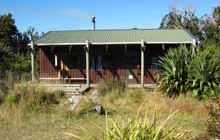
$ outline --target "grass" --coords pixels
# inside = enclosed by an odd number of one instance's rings
[[[36,140],[40,139],[43,140],[74,139],[70,134],[73,134],[89,140],[96,138],[101,140],[103,136],[103,130],[105,127],[105,115],[99,115],[94,112],[88,111],[91,106],[91,94],[92,90],[83,97],[83,102],[77,107],[76,112],[72,113],[66,110],[66,102],[65,98],[59,98],[59,104],[49,104],[46,109],[31,110],[25,111],[19,104],[8,107],[4,104],[0,106],[0,139],[3,138],[6,140],[22,139],[23,140],[31,139]],[[206,133],[206,124],[208,117],[208,113],[205,106],[206,102],[198,100],[192,97],[186,95],[182,95],[176,98],[169,98],[165,96],[159,91],[151,91],[143,89],[127,89],[122,92],[111,90],[110,92],[100,95],[97,101],[97,104],[101,105],[109,112],[109,116],[111,119],[124,118],[131,118],[136,116],[136,115],[141,105],[143,109],[140,113],[140,115],[144,116],[146,112],[149,120],[153,120],[155,114],[159,124],[163,122],[171,113],[177,110],[179,111],[170,120],[167,125],[178,125],[181,129],[182,132],[187,133],[188,137],[195,137],[201,133]],[[45,92],[42,88],[40,92]]]
[[[101,98],[100,101],[104,103],[103,104],[105,107],[110,108],[117,111],[119,115],[131,116],[135,115],[140,105],[143,104],[144,108],[148,113],[148,117],[153,118],[153,115],[155,111],[156,113],[156,117],[160,120],[162,120],[167,116],[173,112],[177,110],[179,110],[178,112],[172,120],[171,123],[174,122],[178,122],[181,126],[183,130],[183,131],[190,132],[190,134],[195,135],[206,131],[206,126],[205,122],[206,122],[208,116],[206,106],[205,108],[206,103],[202,101],[199,101],[189,96],[180,96],[174,99],[175,98],[168,98],[160,93],[161,92],[154,92],[135,90],[129,90],[127,94],[121,97],[115,97],[113,103],[111,103],[111,98],[105,97],[104,97],[103,101]],[[144,110],[142,113],[145,114]],[[111,95],[106,95],[109,96],[113,96]]]
[[[138,112],[137,116],[130,119],[131,118],[126,119],[124,118],[113,120],[115,119],[109,119],[107,115],[106,120],[106,129],[104,132],[104,139],[107,140],[177,140],[182,138],[184,134],[180,131],[178,133],[178,128],[175,126],[166,125],[167,122],[174,116],[177,111],[176,111],[171,114],[163,121],[158,125],[155,117],[153,121],[152,121],[148,119],[146,114],[145,113],[144,117],[140,116]]]

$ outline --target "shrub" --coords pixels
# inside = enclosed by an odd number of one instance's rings
[[[0,103],[2,103],[5,99],[6,95],[7,97],[8,91],[9,89],[13,89],[15,84],[15,80],[12,73],[10,71],[8,72],[3,76],[0,76]]]
[[[191,47],[187,48],[186,46],[180,46],[180,47],[172,49],[169,50],[166,55],[162,58],[161,59],[160,63],[163,69],[162,77],[161,82],[161,86],[164,91],[169,95],[171,96],[174,95],[178,95],[179,93],[186,92],[187,83],[188,79],[188,69],[191,63],[191,62],[195,55],[195,51],[194,47]]]
[[[5,102],[6,106],[11,107],[18,102],[19,98],[18,96],[14,95],[9,95],[5,98]]]
[[[220,64],[218,60],[212,55],[216,53],[215,52],[216,48],[211,47],[207,47],[207,48],[200,52],[198,54],[192,62],[192,63],[189,69],[189,78],[188,83],[189,87],[193,94],[194,95],[201,97],[199,98],[206,97],[216,96],[215,89],[219,87],[220,87]]]
[[[19,54],[14,54],[14,57],[13,62],[9,63],[10,65],[10,69],[12,72],[13,73],[17,76],[19,77],[19,79],[23,77],[22,75],[25,75],[25,77],[30,78],[31,62],[30,57],[29,59],[29,55],[26,55],[18,53]],[[31,79],[27,79],[25,80],[29,80]],[[26,76],[29,75],[28,77]]]
[[[28,88],[23,90],[26,90],[25,93],[22,94],[21,99],[22,100],[25,102],[27,108],[32,109],[47,109],[50,105],[54,104],[58,104],[59,102],[59,98],[63,96],[64,95],[63,92],[50,92],[45,89],[42,87],[38,85],[39,86],[35,86],[25,87]]]
[[[152,123],[146,118],[136,117],[138,118],[129,119],[125,122],[123,120],[115,121],[111,119],[107,119],[106,123],[106,129],[104,133],[104,139],[107,140],[176,140],[181,138],[182,136],[183,138],[183,133],[179,132],[177,132],[177,128],[173,127],[175,126],[168,128],[170,127],[165,126],[165,125],[169,119],[174,115],[172,114],[166,118],[161,124],[162,125],[157,126],[155,121],[152,121]]]
[[[0,103],[1,105],[4,100],[5,95],[2,89],[0,87]]]
[[[216,98],[220,98],[220,86],[216,86],[213,91],[214,95],[213,97]]]
[[[192,47],[188,48],[184,46],[169,50],[166,55],[162,58],[160,63],[163,69],[161,84],[162,89],[169,95],[171,96],[175,95],[179,95],[179,93],[183,93],[191,91],[193,95],[199,97],[200,99],[206,97],[219,96],[219,93],[215,91],[215,90],[220,88],[220,59],[219,61],[220,55],[220,47],[216,46],[212,46],[204,46],[199,52]]]
[[[47,109],[50,105],[59,103],[59,100],[62,96],[63,98],[64,93],[60,91],[54,92],[50,92],[43,88],[42,86],[38,85],[34,85],[30,84],[24,85],[21,84],[14,87],[14,89],[12,89],[9,91],[9,95],[7,97],[5,101],[5,103],[11,106],[16,103],[19,105],[21,105],[24,109],[29,110]]]
[[[207,107],[209,112],[208,128],[208,133],[209,131],[210,136],[212,136],[218,139],[220,139],[220,98],[216,98],[213,103],[212,103]]]

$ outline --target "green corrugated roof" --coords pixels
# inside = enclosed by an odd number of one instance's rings
[[[85,43],[86,40],[88,40],[92,43],[105,43],[124,42],[140,42],[142,38],[146,42],[175,42],[179,43],[188,42],[193,42],[193,38],[190,33],[184,30],[180,29],[118,29],[112,30],[77,30],[57,31],[51,31],[37,41],[37,44],[42,44],[63,43]]]

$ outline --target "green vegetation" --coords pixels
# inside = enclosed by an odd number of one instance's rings
[[[0,79],[4,79],[8,72],[10,72],[15,75],[17,75],[17,78],[25,77],[27,79],[25,80],[30,80],[30,74],[29,74],[31,69],[30,56],[30,51],[31,51],[28,47],[28,42],[29,44],[31,40],[34,41],[38,38],[43,34],[38,33],[33,27],[30,27],[26,32],[22,33],[18,30],[15,24],[15,20],[13,19],[12,14],[8,14],[0,15]],[[35,55],[36,75],[38,75],[39,68],[38,61],[38,50],[39,49],[35,48]]]
[[[219,30],[220,22],[220,6],[217,6],[213,8],[213,12],[211,14],[207,14],[203,16],[200,18],[196,15],[195,11],[191,6],[191,8],[179,9],[175,7],[172,8],[170,12],[163,17],[160,25],[160,29],[161,28],[167,29],[165,28],[172,29],[185,29],[189,31],[196,37],[200,40],[202,44],[205,43],[210,42],[213,44],[219,44],[220,40],[220,34]]]
[[[214,137],[219,139],[220,137],[220,99],[218,98],[214,100],[214,103],[209,104],[208,107],[209,114],[208,127],[208,131],[210,135]]]
[[[185,93],[189,92],[194,95],[200,98],[209,98],[215,96],[219,96],[220,82],[220,49],[219,42],[220,34],[219,36],[220,12],[220,7],[218,6],[213,8],[213,13],[209,16],[205,16],[200,19],[196,16],[195,12],[192,8],[186,9],[181,10],[174,7],[162,20],[160,28],[179,29],[187,29],[195,36],[201,41],[200,48],[196,48],[182,47],[174,49],[169,50],[165,56],[160,63],[164,69],[161,84],[162,89],[170,96],[175,96],[181,93]]]
[[[192,94],[197,95],[195,96],[208,97],[218,96],[220,95],[219,92],[215,92],[216,89],[220,87],[220,65],[219,61],[216,60],[215,54],[219,53],[219,51],[217,51],[220,47],[206,47],[205,49],[198,53],[194,60],[193,60],[189,70],[189,87],[192,92]],[[213,56],[214,53],[214,58]]]
[[[163,78],[161,82],[162,91],[157,90],[151,91],[144,89],[126,89],[124,82],[117,80],[103,82],[98,89],[99,94],[95,102],[93,100],[92,90],[81,97],[79,103],[74,111],[69,111],[69,105],[62,91],[49,91],[37,83],[30,83],[30,50],[27,46],[30,41],[34,41],[42,35],[31,26],[26,32],[22,33],[16,27],[15,22],[11,14],[0,15],[0,131],[0,137],[6,140],[23,139],[39,139],[43,140],[54,139],[80,139],[87,140],[98,139],[132,140],[153,139],[157,140],[162,139],[193,139],[197,140],[204,139],[219,138],[220,128],[220,107],[219,100],[215,101],[212,98],[218,98],[220,94],[220,29],[220,6],[214,8],[212,15],[200,19],[196,16],[195,11],[188,9],[182,11],[174,8],[171,12],[164,16],[160,28],[183,28],[188,30],[201,41],[200,48],[187,47],[183,46],[174,49],[170,49],[161,62],[163,69]],[[35,71],[37,76],[39,70],[38,49],[35,47]],[[101,115],[97,113],[93,109],[95,105],[99,105],[103,107],[107,115]],[[166,93],[170,96],[175,96],[175,98],[169,98],[162,93]],[[198,100],[194,95],[198,97],[205,100]]]
[[[30,110],[31,111],[38,111],[45,110],[49,109],[50,105],[58,104],[59,102],[58,98],[59,99],[62,99],[64,95],[65,94],[61,91],[57,91],[51,92],[48,91],[39,84],[15,84],[12,89],[10,89],[9,88],[8,93],[4,99],[4,104],[5,102],[6,107],[12,108],[13,107],[17,107],[21,109],[25,112]]]
[[[148,137],[156,137],[156,134],[161,134],[160,137],[163,138],[172,134],[172,137],[181,136],[185,139],[186,138],[196,137],[201,133],[207,133],[205,124],[208,118],[208,114],[205,101],[200,101],[189,96],[180,96],[173,99],[167,97],[160,93],[160,91],[150,91],[143,89],[125,89],[122,93],[115,85],[115,90],[107,91],[99,96],[96,104],[103,106],[104,110],[108,112],[107,121],[106,120],[106,115],[100,115],[92,110],[90,109],[95,105],[92,102],[92,94],[93,90],[81,97],[79,104],[74,112],[69,112],[66,98],[62,96],[62,92],[49,92],[40,85],[27,86],[25,84],[15,84],[14,87],[9,90],[4,102],[0,108],[0,136],[10,140],[15,138],[20,139],[78,139],[74,135],[86,140],[109,138],[108,137],[106,127],[109,129],[108,133],[113,132],[117,134],[114,129],[118,129],[112,124],[116,124],[120,132],[124,132],[128,129],[133,132],[132,129],[138,132],[139,136]],[[170,119],[161,128],[161,124],[168,118]],[[170,118],[169,116],[178,109],[178,111]],[[128,136],[133,133],[124,134],[124,138]],[[138,125],[141,121],[146,122]],[[150,133],[143,133],[150,130]],[[12,99],[16,96],[16,100]],[[143,130],[139,133],[139,129]],[[106,125],[107,122],[110,125]]]
[[[158,126],[156,125],[156,121],[155,119],[148,121],[146,114],[143,118],[138,115],[134,118],[128,120],[123,118],[115,120],[106,118],[106,129],[104,133],[104,139],[107,140],[155,140],[174,140],[181,139],[184,135],[183,133],[179,132],[177,132],[177,128],[174,126],[175,127],[168,126],[170,127],[165,127],[165,125],[170,118],[176,113],[174,112],[169,116]]]
[[[211,47],[213,46],[205,46],[199,51],[192,47],[187,48],[186,46],[182,46],[174,49],[169,50],[167,54],[163,57],[160,63],[164,69],[162,73],[163,77],[161,83],[162,88],[165,92],[171,96],[175,96],[181,93],[191,92],[192,94],[201,98],[211,97],[215,96],[219,96],[219,92],[215,92],[220,86],[220,61],[216,57],[219,53],[219,46]]]
[[[162,58],[160,63],[163,69],[164,69],[162,73],[163,75],[163,77],[161,81],[161,85],[162,87],[165,91],[167,93],[170,95],[178,95],[179,93],[183,93],[187,91],[188,74],[188,70],[191,64],[191,62],[195,56],[195,49],[192,47],[189,48],[189,50],[186,46],[182,46],[175,49],[170,49],[164,57]]]
[[[119,94],[124,92],[125,90],[126,85],[124,81],[118,79],[114,79],[112,80],[108,80],[100,83],[100,86],[98,88],[99,92],[104,93],[108,93],[113,91],[116,92],[116,91],[114,90],[118,90],[117,93],[119,93]]]

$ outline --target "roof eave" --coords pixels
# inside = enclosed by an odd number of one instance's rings
[[[141,44],[141,40],[140,42],[90,42],[91,45],[118,45],[133,44]],[[179,41],[181,42],[173,41],[168,41],[160,42],[162,41],[156,42],[158,41],[155,41],[151,42],[145,42],[145,44],[192,44],[195,42],[191,41]],[[73,45],[84,45],[87,43],[36,43],[37,46],[58,46]],[[28,44],[29,46],[31,45],[29,44]]]

